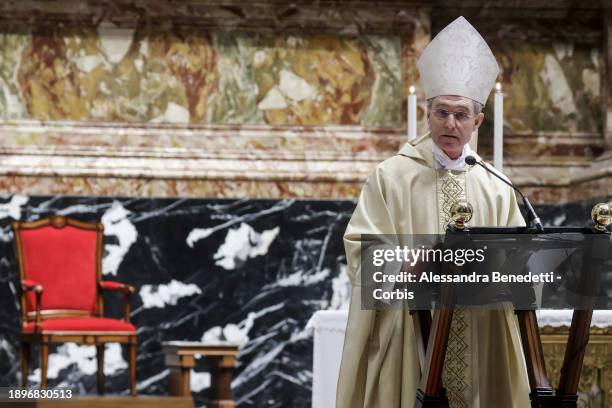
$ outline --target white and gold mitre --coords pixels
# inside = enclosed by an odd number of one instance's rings
[[[428,45],[423,52],[417,63],[426,98],[427,99],[442,95],[455,95],[467,97],[484,105],[499,73],[499,67],[492,52],[480,34],[462,15],[444,28]]]

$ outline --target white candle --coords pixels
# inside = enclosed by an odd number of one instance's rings
[[[494,167],[501,171],[503,170],[503,94],[501,88],[501,84],[497,83],[495,88],[496,88],[494,100],[494,133],[493,156]]]
[[[409,90],[408,103],[407,130],[408,128],[408,142],[415,140],[417,136],[417,101],[414,86],[410,86]]]

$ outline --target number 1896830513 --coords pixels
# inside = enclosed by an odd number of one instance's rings
[[[36,388],[4,387],[0,387],[0,401],[3,400],[15,401],[19,400],[23,401],[45,399],[71,399],[73,395],[72,390],[67,388],[44,388],[42,389]]]

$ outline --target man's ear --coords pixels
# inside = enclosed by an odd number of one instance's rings
[[[476,114],[475,122],[475,126],[477,130],[481,125],[483,122],[484,118],[484,114],[481,112],[477,115]]]

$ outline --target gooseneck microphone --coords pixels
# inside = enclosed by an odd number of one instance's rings
[[[477,164],[484,168],[488,172],[496,177],[510,187],[520,195],[523,201],[525,209],[528,215],[527,223],[528,227],[535,227],[538,232],[544,232],[544,229],[540,219],[536,213],[533,207],[527,197],[523,195],[521,191],[512,184],[487,167],[483,161],[478,162],[474,156],[469,155],[465,159],[465,163],[471,166]]]

